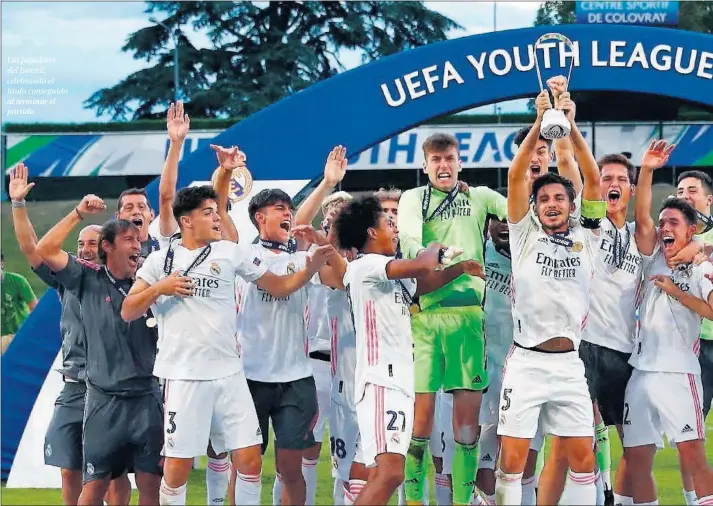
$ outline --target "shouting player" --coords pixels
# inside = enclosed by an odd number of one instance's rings
[[[584,176],[582,196],[581,224],[569,221],[575,206],[575,192],[572,182],[558,175],[548,174],[537,179],[532,185],[532,210],[526,176],[530,153],[536,146],[543,114],[551,105],[548,93],[544,90],[536,99],[537,119],[514,159],[508,173],[508,219],[512,252],[514,344],[504,366],[498,433],[502,440],[500,468],[496,474],[496,503],[500,505],[520,504],[522,499],[521,480],[530,445],[540,422],[543,432],[561,436],[569,457],[570,476],[577,485],[576,501],[594,505],[595,495],[594,455],[592,449],[592,433],[593,419],[582,362],[576,351],[589,309],[590,284],[594,269],[593,256],[598,245],[600,220],[605,216],[606,206],[600,199],[598,167],[574,120],[574,106],[566,93],[561,96],[558,106],[565,111],[572,127],[571,139]]]
[[[657,504],[657,494],[652,474],[653,462],[657,448],[663,447],[663,434],[676,446],[686,473],[692,475],[699,505],[713,505],[713,473],[707,464],[704,444],[705,428],[703,417],[700,366],[697,356],[702,317],[713,319],[713,285],[709,278],[713,269],[709,262],[698,265],[687,263],[671,267],[668,261],[690,243],[697,230],[696,210],[682,199],[670,198],[662,204],[657,227],[651,216],[653,170],[665,164],[673,148],[664,141],[653,141],[642,161],[635,207],[636,241],[644,262],[645,287],[640,312],[640,328],[630,362],[634,369],[626,390],[624,414],[624,450],[633,493],[633,504]]]

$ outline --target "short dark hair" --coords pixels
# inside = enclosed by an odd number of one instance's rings
[[[513,139],[513,143],[519,148],[529,133],[532,127],[532,125],[521,128],[517,131]],[[551,147],[553,142],[551,139],[547,139],[540,134],[538,136],[538,140],[544,140],[548,145],[548,147]]]
[[[355,248],[360,251],[365,247],[368,237],[368,228],[377,226],[379,218],[383,213],[380,202],[376,197],[368,196],[350,202],[337,217],[334,225],[336,229],[337,237],[340,248],[345,249]]]
[[[135,187],[122,191],[118,199],[117,204],[117,212],[121,211],[124,196],[135,195],[140,195],[145,197],[147,202],[150,206],[148,195],[145,189]]]
[[[459,143],[457,139],[454,135],[446,133],[435,133],[427,138],[423,143],[422,148],[425,156],[430,152],[434,152],[438,153],[443,152],[452,147],[459,149]]]
[[[677,197],[670,197],[665,199],[659,212],[661,212],[665,209],[678,209],[684,216],[684,218],[689,225],[697,225],[697,214],[695,208],[685,200]]]
[[[106,253],[102,246],[103,241],[107,241],[114,246],[117,236],[128,230],[139,232],[139,228],[133,223],[127,220],[119,219],[111,219],[102,226],[99,236],[98,242],[99,244],[98,255],[100,262],[106,264],[107,258]]]
[[[677,185],[680,184],[683,179],[688,178],[694,178],[700,180],[702,186],[708,195],[709,194],[713,193],[713,179],[709,175],[702,171],[696,170],[690,170],[684,172],[680,174],[677,180]]]
[[[574,202],[576,195],[573,183],[568,179],[556,173],[548,173],[539,177],[533,182],[532,187],[531,197],[536,203],[538,191],[545,186],[555,184],[560,184],[564,187],[570,201],[570,202]]]
[[[629,181],[632,185],[636,183],[637,175],[637,170],[628,157],[624,154],[613,153],[602,156],[597,162],[600,170],[606,165],[613,164],[623,165],[627,170]]]
[[[202,203],[207,200],[212,200],[217,202],[218,198],[217,194],[212,186],[204,185],[184,188],[177,192],[173,205],[173,214],[176,221],[180,224],[180,218],[199,208]]]
[[[249,217],[253,225],[258,229],[258,226],[255,215],[266,207],[282,203],[286,204],[290,209],[294,210],[294,205],[290,196],[280,189],[265,189],[262,190],[252,197],[249,203],[248,210]]]

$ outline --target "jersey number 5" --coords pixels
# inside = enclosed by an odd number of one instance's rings
[[[500,410],[505,411],[509,409],[511,405],[510,393],[512,393],[513,388],[507,388],[503,389],[503,398],[504,404]]]

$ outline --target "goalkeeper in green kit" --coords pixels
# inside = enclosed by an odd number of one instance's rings
[[[478,456],[479,416],[482,393],[489,383],[486,370],[482,307],[485,285],[483,279],[461,275],[447,285],[420,298],[420,311],[412,315],[412,328],[414,348],[416,398],[413,435],[406,461],[404,485],[407,504],[421,504],[424,478],[424,461],[433,425],[436,393],[442,386],[445,392],[453,393],[453,421],[455,448],[451,468],[454,505],[465,505],[469,503],[473,489]],[[429,179],[428,185],[406,191],[401,197],[398,213],[398,225],[401,250],[405,258],[415,258],[429,243],[437,242],[464,250],[459,260],[472,259],[484,265],[483,252],[484,237],[488,215],[505,221],[507,210],[506,198],[487,187],[470,188],[467,193],[459,192],[458,175],[462,168],[457,139],[452,135],[434,134],[423,143],[425,159],[424,170]]]

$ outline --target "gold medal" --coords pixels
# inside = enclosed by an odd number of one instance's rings
[[[416,303],[414,303],[409,306],[409,311],[411,315],[414,315],[420,312],[420,306]]]
[[[580,242],[574,242],[570,250],[576,253],[581,252],[583,249],[583,244]]]
[[[145,322],[147,327],[152,328],[156,327],[157,323],[157,321],[155,317],[148,317]]]

